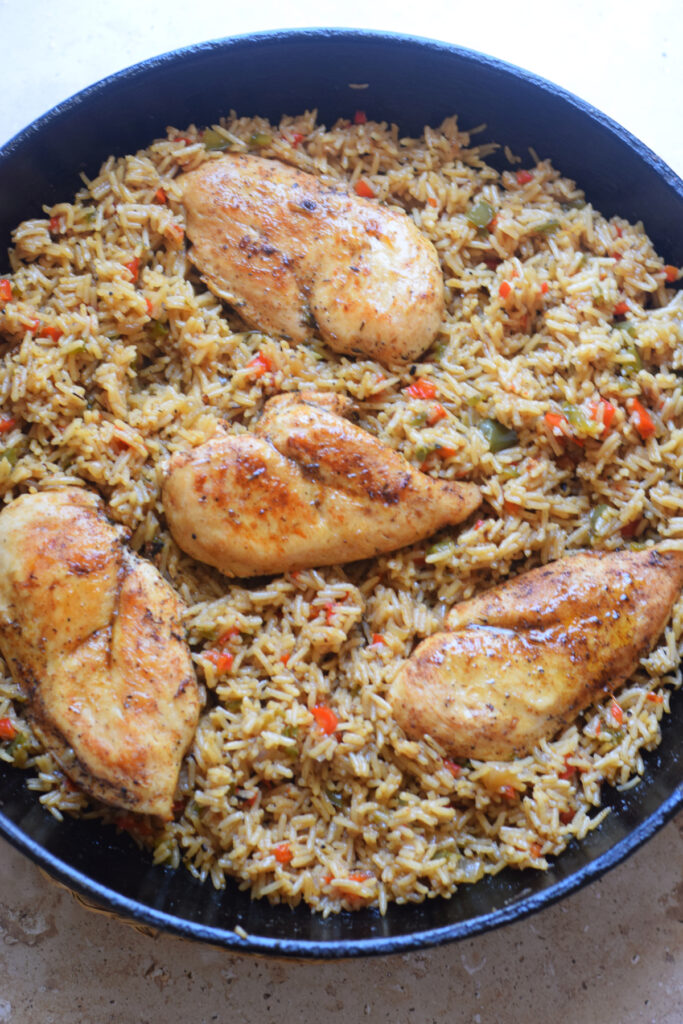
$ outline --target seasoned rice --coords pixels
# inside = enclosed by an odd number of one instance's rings
[[[113,520],[129,528],[131,546],[156,564],[188,604],[186,627],[206,704],[181,776],[173,821],[165,825],[96,805],[64,778],[50,755],[39,750],[21,713],[22,695],[2,665],[0,717],[11,717],[20,731],[15,741],[0,743],[0,758],[31,770],[28,784],[53,814],[93,814],[130,831],[161,866],[181,867],[221,888],[229,875],[257,898],[306,904],[323,913],[452,895],[457,886],[510,867],[539,869],[603,820],[602,787],[637,785],[681,677],[683,601],[679,601],[657,647],[613,701],[592,707],[559,735],[516,762],[453,764],[435,741],[408,741],[393,720],[386,694],[396,671],[420,639],[437,631],[451,605],[519,572],[584,547],[609,550],[628,544],[683,546],[683,298],[641,225],[599,215],[574,183],[535,155],[501,173],[485,163],[488,152],[451,118],[416,139],[402,138],[394,125],[341,121],[329,130],[310,112],[277,124],[231,115],[205,135],[192,125],[134,155],[109,159],[71,202],[60,203],[15,229],[11,254],[11,298],[0,311],[1,492],[5,502],[32,488],[84,486],[102,494]],[[205,287],[187,259],[178,174],[214,157],[222,139],[233,151],[255,150],[335,182],[366,182],[378,200],[404,208],[439,251],[446,285],[447,311],[438,339],[417,365],[399,368],[335,355],[320,341],[296,345],[246,329]],[[168,456],[209,439],[222,420],[238,433],[253,426],[269,396],[310,387],[349,395],[360,404],[361,424],[431,475],[479,483],[485,504],[470,522],[373,561],[246,582],[230,581],[181,553],[166,529],[159,492]],[[479,427],[492,419],[517,436],[497,452]],[[310,709],[322,705],[333,710],[339,726],[330,736],[320,729]],[[409,396],[405,388],[420,378],[436,385],[435,400]],[[655,431],[643,438],[630,399],[645,406]],[[609,429],[601,429],[607,401],[615,409]],[[259,373],[251,362],[260,352],[270,370]]]

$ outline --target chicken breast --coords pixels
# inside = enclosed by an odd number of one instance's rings
[[[337,397],[304,393],[295,397],[284,395],[270,400],[254,433],[231,436],[221,433],[196,449],[172,456],[163,488],[163,503],[171,533],[183,551],[231,576],[251,576],[354,561],[390,551],[424,538],[444,526],[462,522],[480,503],[482,497],[474,484],[435,480],[412,468],[402,456],[339,414],[353,404]]]
[[[198,688],[181,625],[182,603],[156,569],[124,547],[115,528],[107,521],[99,498],[75,488],[22,495],[0,512],[0,650],[27,700],[27,713],[36,732],[67,775],[92,796],[114,806],[170,818],[181,761],[194,736],[199,710]]]
[[[452,609],[446,619],[447,631],[423,640],[398,672],[389,694],[396,720],[410,737],[433,736],[452,757],[505,760],[526,755],[543,738],[550,738],[591,703],[615,691],[630,677],[662,632],[683,583],[683,552],[653,550],[579,553],[524,574]]]
[[[207,162],[182,177],[187,236],[193,244],[189,254],[210,289],[234,307],[247,323],[269,333],[300,342],[318,333],[334,351],[351,355],[365,355],[386,364],[414,361],[431,345],[445,313],[443,280],[436,251],[405,213],[384,207],[279,162],[250,155],[227,155]]]

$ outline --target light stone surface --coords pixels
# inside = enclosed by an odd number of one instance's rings
[[[249,958],[161,934],[152,938],[115,919],[88,911],[4,842],[0,840],[0,1024],[188,1024],[281,1021],[320,1024],[467,1022],[473,1024],[544,1024],[564,1019],[575,1024],[681,1024],[683,1020],[683,813],[651,841],[603,879],[527,920],[447,947],[388,958],[312,964]],[[679,0],[580,0],[556,7],[544,0],[490,0],[485,6],[447,1],[332,0],[324,7],[316,0],[235,5],[227,0],[119,0],[110,6],[81,0],[0,0],[0,144],[45,110],[98,79],[146,57],[198,41],[278,27],[339,26],[393,30],[442,39],[484,52],[536,72],[581,96],[622,124],[683,175],[683,136],[679,101],[683,92],[683,6]]]
[[[5,843],[0,840],[0,1024],[183,1024],[289,1022],[301,1024],[443,1024],[551,1024],[565,1020],[575,1024],[681,1024],[683,1017],[683,813],[624,863],[590,886],[526,920],[449,946],[397,956],[319,963],[273,960],[244,956],[162,934],[151,937],[120,921],[88,910]]]
[[[0,0],[0,96],[0,145],[37,116],[80,89],[140,60],[196,42],[280,28],[309,27],[349,27],[399,32],[442,40],[490,55],[538,74],[583,98],[627,128],[683,176],[683,135],[678,104],[683,88],[683,4],[675,0],[574,0],[570,7],[541,0],[526,0],[517,6],[508,0],[488,0],[485,5],[454,0],[329,0],[262,0],[257,4],[212,0],[121,0],[109,5],[83,0]]]

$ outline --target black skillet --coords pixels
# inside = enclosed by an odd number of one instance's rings
[[[413,134],[455,112],[463,129],[487,123],[481,139],[500,142],[524,157],[530,147],[577,181],[602,213],[641,221],[667,263],[683,266],[683,183],[658,157],[604,115],[550,83],[497,60],[446,44],[396,35],[346,30],[280,31],[206,43],[146,61],[88,88],[39,119],[0,150],[0,275],[5,269],[11,229],[25,218],[40,216],[42,205],[70,199],[80,186],[80,171],[93,176],[106,156],[136,152],[171,126],[207,125],[229,111],[273,118],[315,107],[327,124],[362,107],[370,118],[396,122],[403,134]],[[370,910],[323,919],[304,908],[271,907],[266,901],[252,901],[231,884],[221,893],[196,881],[186,872],[154,867],[129,839],[93,823],[69,819],[59,823],[42,809],[21,772],[0,764],[0,833],[54,877],[94,903],[135,922],[237,950],[291,957],[331,958],[406,951],[480,933],[540,909],[598,877],[653,835],[683,804],[683,695],[674,697],[659,749],[647,756],[644,779],[627,793],[606,789],[603,797],[613,810],[604,823],[583,841],[573,843],[545,873],[508,871],[459,890],[451,900],[435,899],[416,906],[391,906],[384,917]],[[504,166],[501,153],[490,161]]]

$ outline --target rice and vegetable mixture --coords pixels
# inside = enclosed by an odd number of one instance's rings
[[[101,815],[151,847],[157,864],[180,866],[220,887],[230,875],[259,898],[307,904],[323,913],[452,894],[457,886],[510,866],[539,868],[602,820],[601,784],[635,785],[644,769],[641,753],[659,743],[661,719],[681,678],[683,602],[637,676],[613,698],[589,710],[559,736],[514,763],[455,763],[433,741],[408,741],[392,719],[386,693],[397,669],[419,640],[437,631],[451,605],[519,572],[579,548],[611,549],[666,539],[683,548],[683,301],[672,286],[679,274],[656,254],[642,226],[600,216],[573,182],[533,155],[499,174],[452,117],[415,140],[361,115],[326,129],[311,112],[276,125],[233,116],[207,130],[175,130],[137,155],[108,161],[77,197],[16,228],[9,274],[0,281],[0,446],[0,487],[6,503],[27,489],[81,485],[101,493],[113,520],[130,529],[130,545],[158,566],[189,605],[185,624],[207,703],[184,767],[171,824],[94,806],[37,746],[20,714],[21,696],[6,670],[0,687],[0,757],[33,769],[29,784],[51,812]],[[447,294],[447,314],[435,343],[418,364],[398,369],[335,355],[320,341],[296,346],[248,329],[205,287],[188,261],[177,175],[226,150],[273,157],[406,210],[439,251]],[[209,439],[223,420],[237,433],[253,426],[268,396],[310,388],[346,394],[358,402],[362,425],[431,475],[479,483],[485,504],[462,526],[375,560],[248,581],[231,581],[180,553],[166,529],[159,495],[168,456]]]

